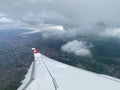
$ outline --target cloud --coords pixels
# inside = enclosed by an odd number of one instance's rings
[[[61,25],[50,25],[48,26],[47,26],[46,30],[44,29],[42,33],[42,37],[47,39],[48,38],[52,38],[65,39],[73,39],[77,37],[86,35],[86,31],[84,31],[78,27],[73,27],[67,28]]]
[[[29,24],[33,25],[37,25],[41,23],[52,24],[58,24],[56,25],[60,24],[69,23],[69,19],[65,16],[62,14],[56,11],[54,11],[42,10],[42,11],[35,13],[31,11],[32,12],[28,12],[23,15],[22,16],[21,20]]]
[[[0,11],[0,30],[4,29],[13,28],[18,28],[19,27],[20,28],[26,26],[26,23],[20,22],[22,21],[15,19],[17,20],[15,20],[4,13],[1,13]]]
[[[90,50],[91,46],[92,45],[88,45],[87,42],[83,41],[82,41],[75,40],[71,41],[61,47],[62,51],[69,53],[74,53],[76,55],[84,57],[91,57],[92,55]]]
[[[1,17],[0,20],[0,24],[8,24],[13,23],[13,20],[9,18],[5,17]]]
[[[2,13],[0,13],[0,24],[9,24],[14,22],[12,19],[7,17],[6,14]]]
[[[118,12],[120,7],[119,2],[120,4],[120,1],[116,0],[112,1],[114,0],[90,0],[92,1],[86,0],[73,0],[75,1],[69,0],[17,0],[17,4],[15,5],[16,0],[10,0],[8,1],[0,1],[0,5],[1,11],[14,18],[18,18],[21,19],[21,16],[28,13],[29,12],[35,13],[37,17],[37,15],[38,13],[45,10],[46,14],[45,15],[47,14],[47,17],[51,17],[51,13],[54,12],[60,13],[60,15],[56,14],[52,19],[52,22],[48,22],[51,23],[57,24],[55,23],[59,22],[63,19],[55,19],[58,17],[60,18],[61,14],[62,15],[66,17],[70,20],[71,23],[68,24],[74,23],[72,24],[78,25],[85,28],[86,27],[91,27],[97,22],[102,21],[110,25],[115,25],[115,26],[119,24],[120,22],[120,17],[119,19],[120,13],[120,12]],[[63,21],[63,24],[65,24],[69,22],[64,23]],[[8,9],[8,6],[12,6],[10,7]],[[46,16],[45,16],[42,18],[46,18]],[[16,6],[17,5],[19,6]]]
[[[54,38],[58,39],[67,40],[67,41],[70,40],[78,39],[82,37],[86,37],[90,38],[88,37],[101,38],[120,38],[120,28],[111,28],[99,25],[101,26],[96,28],[98,29],[92,30],[84,30],[79,27],[71,27],[67,28],[61,25],[44,24],[40,24],[40,27],[39,25],[37,26],[31,27],[29,31],[26,33],[24,34],[30,34],[41,33],[41,35],[43,39]],[[29,30],[29,26],[28,24],[28,28]]]
[[[44,31],[42,33],[42,38],[45,39],[52,38],[61,39],[65,38],[64,39],[66,38],[62,36],[65,35],[65,31],[64,30],[60,30],[52,29],[54,30],[50,30]]]
[[[28,32],[22,34],[32,34],[41,33],[42,37],[42,38],[47,39],[53,37],[57,37],[55,38],[60,37],[62,36],[60,35],[64,35],[62,34],[66,31],[64,31],[64,27],[60,25],[56,25],[46,24],[41,24],[40,26],[36,27],[37,26],[33,27],[29,27],[31,26],[25,27],[23,28],[28,29]]]
[[[120,28],[109,28],[104,31],[105,32],[100,33],[101,38],[102,37],[104,37],[111,38],[109,37],[116,38],[120,38]]]
[[[103,37],[118,37],[119,35],[117,34],[115,29],[110,30],[106,30],[106,29],[120,27],[120,20],[119,15],[120,17],[120,12],[118,12],[120,7],[120,1],[118,0],[74,0],[30,0],[10,0],[6,2],[7,1],[4,0],[0,1],[0,12],[6,13],[4,14],[9,17],[5,18],[0,18],[2,19],[1,22],[6,21],[8,20],[6,19],[11,19],[13,20],[20,19],[18,20],[22,22],[20,23],[25,23],[30,25],[34,27],[37,26],[38,26],[42,23],[47,24],[61,25],[65,27],[64,30],[65,31],[60,31],[58,32],[54,30],[55,31],[47,31],[50,33],[43,33],[43,37],[55,37],[74,38],[81,36],[86,36],[86,35],[90,36],[91,35]],[[98,26],[95,24],[99,22],[103,22],[107,27],[103,28],[94,28],[97,27],[102,27],[105,25],[101,26],[100,23]],[[5,16],[1,14],[0,14],[0,16]],[[36,28],[39,29],[39,28],[40,27]],[[10,6],[9,8],[7,7]],[[113,34],[114,32],[114,36]]]

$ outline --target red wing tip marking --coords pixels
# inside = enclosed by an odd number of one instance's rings
[[[32,48],[32,51],[35,55],[35,53],[39,53],[39,51],[34,48]]]

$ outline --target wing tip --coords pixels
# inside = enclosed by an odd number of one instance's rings
[[[39,52],[36,48],[32,48],[32,51],[35,55],[35,53],[39,53]]]
[[[36,48],[32,48],[32,50],[36,50]]]

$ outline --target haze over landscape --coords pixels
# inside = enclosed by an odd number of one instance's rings
[[[56,60],[73,66],[91,71],[97,73],[109,75],[120,79],[120,17],[119,19],[120,13],[119,11],[120,7],[120,1],[116,0],[0,0],[0,79],[0,90],[15,90],[19,87],[20,83],[28,69],[33,59],[33,56],[31,50],[32,47],[36,47],[43,54]]]

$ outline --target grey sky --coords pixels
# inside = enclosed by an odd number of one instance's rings
[[[19,24],[24,26],[25,25],[33,25],[35,28],[33,32],[37,32],[35,33],[42,32],[39,30],[42,30],[40,26],[39,28],[40,23],[44,23],[55,24],[59,25],[64,28],[59,30],[48,27],[46,32],[43,28],[43,39],[44,38],[54,37],[56,38],[57,37],[61,39],[69,38],[73,40],[77,40],[77,38],[76,37],[89,35],[88,36],[94,35],[95,36],[108,38],[111,37],[116,38],[120,38],[120,0],[0,0],[0,27],[5,24],[9,26],[9,24],[11,25],[15,25]],[[62,46],[62,50],[69,53],[69,52],[74,53],[77,55],[86,56],[92,56],[90,51],[90,47],[83,43],[84,42],[75,41],[71,41],[66,44]],[[72,49],[69,51],[72,46],[74,48]],[[38,26],[36,30],[35,26]],[[80,47],[77,46],[82,46]]]
[[[43,21],[52,23],[65,24],[72,24],[81,26],[85,27],[89,27],[97,22],[99,22],[101,21],[113,26],[116,26],[120,24],[120,17],[119,19],[120,14],[119,9],[120,11],[120,1],[118,0],[0,0],[0,12],[5,13],[7,16],[12,18],[21,20],[26,19],[25,21],[32,19],[34,21],[40,22]]]

